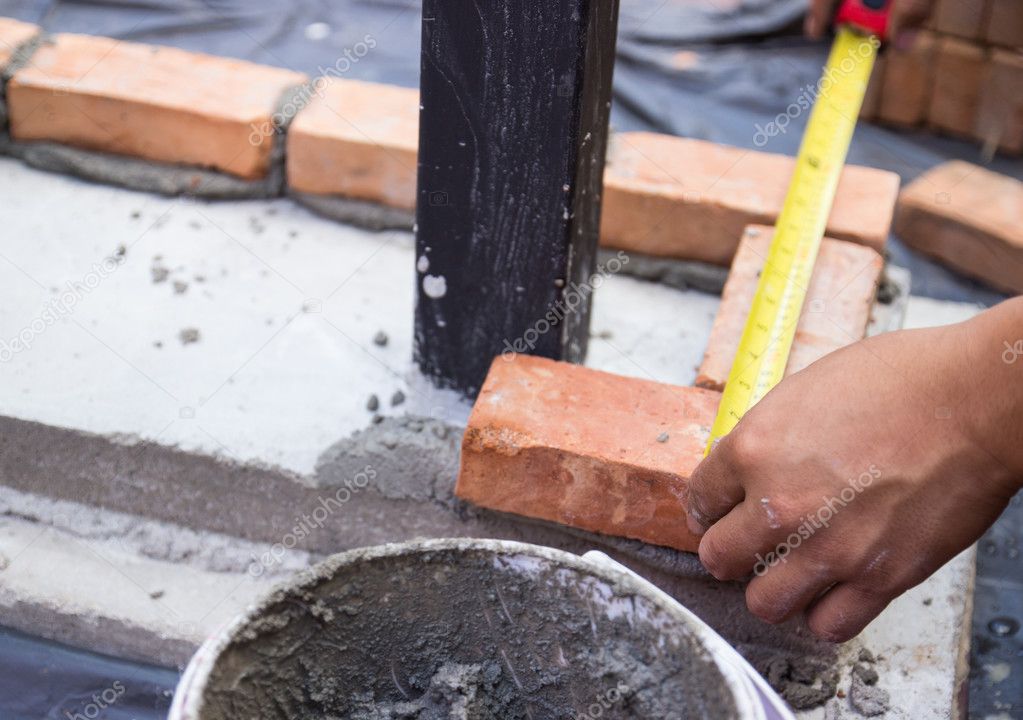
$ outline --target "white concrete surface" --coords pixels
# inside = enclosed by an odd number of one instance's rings
[[[369,233],[317,217],[287,200],[213,203],[195,203],[120,190],[32,170],[13,160],[0,157],[0,228],[0,344],[0,414],[101,433],[130,433],[168,445],[272,464],[300,473],[309,473],[319,452],[333,442],[366,425],[372,415],[364,409],[370,393],[379,394],[385,414],[396,389],[432,407],[418,382],[409,387],[415,261],[408,232]],[[695,375],[718,299],[695,292],[686,293],[622,277],[612,277],[596,293],[592,367],[684,385]],[[93,267],[114,255],[125,247],[123,262],[98,271]],[[178,334],[191,327],[200,331],[199,341],[184,345]],[[69,296],[68,284],[95,282],[95,288]],[[373,344],[373,336],[382,329],[390,338],[386,348]],[[153,283],[153,267],[168,269],[166,281]],[[31,346],[18,352],[14,340],[24,332]],[[188,283],[184,293],[175,293],[174,281]],[[51,307],[68,296],[66,312]],[[57,321],[46,325],[47,308]]]

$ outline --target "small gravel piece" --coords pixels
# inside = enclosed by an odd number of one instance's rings
[[[375,393],[369,396],[366,405],[366,409],[371,412],[376,412],[380,406],[380,402],[378,397]]]
[[[173,281],[173,289],[176,294],[183,294],[187,291],[188,287],[188,283],[178,280]]]
[[[184,328],[179,333],[179,338],[182,344],[186,345],[198,342],[201,336],[200,331],[196,328]]]
[[[388,345],[389,339],[388,335],[382,331],[378,331],[373,338],[373,342],[378,346],[383,347]]]
[[[669,439],[670,435],[666,432],[662,432],[657,438],[657,442],[662,443],[666,443]]]
[[[391,406],[398,406],[405,402],[406,398],[405,394],[400,390],[398,390],[392,395],[391,400]]]

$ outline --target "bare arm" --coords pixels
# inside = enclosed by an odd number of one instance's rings
[[[806,609],[811,631],[836,643],[855,636],[898,595],[916,585],[981,536],[1023,484],[1023,356],[1014,353],[1023,346],[1023,298],[1015,298],[960,324],[932,329],[895,332],[864,340],[830,355],[782,382],[755,407],[694,472],[690,490],[690,527],[704,534],[700,548],[700,559],[719,580],[755,575],[746,592],[749,610],[769,622],[782,621]]]

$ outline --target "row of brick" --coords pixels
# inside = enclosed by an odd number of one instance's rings
[[[14,68],[6,92],[10,135],[16,142],[46,141],[165,163],[207,167],[248,180],[264,178],[271,168],[273,143],[286,142],[286,178],[290,190],[319,196],[353,198],[411,211],[415,207],[419,100],[416,90],[332,77],[309,78],[299,73],[231,59],[83,35],[61,34],[45,39],[22,67]],[[625,133],[614,136],[606,174],[602,244],[624,250],[728,265],[746,224],[773,222],[781,207],[795,162],[789,157],[650,133]],[[830,235],[880,249],[885,245],[899,182],[894,174],[870,168],[848,167],[827,229]],[[0,46],[9,50],[36,34],[34,26],[0,18]]]
[[[1016,0],[938,0],[929,27],[937,32],[988,45],[1017,49],[1023,48],[1023,4]]]
[[[943,36],[924,31],[916,34],[891,47],[881,58],[874,73],[862,115],[867,119],[898,127],[913,128],[925,125],[945,134],[979,140],[992,150],[997,149],[1009,154],[1023,153],[1023,50],[993,49],[962,39]],[[1023,13],[1018,21],[1023,24]],[[1017,5],[1023,10],[1023,1]]]

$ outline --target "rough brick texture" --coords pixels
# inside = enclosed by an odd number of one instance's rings
[[[745,227],[750,224],[773,224],[781,209],[794,168],[793,157],[746,150],[702,141],[648,133],[625,133],[614,137],[606,174],[602,230],[602,244],[629,251],[729,265]],[[828,226],[827,235],[881,249],[887,240],[900,180],[896,174],[871,168],[848,166],[844,170]]]
[[[976,131],[980,140],[1007,153],[1016,154],[1023,152],[1023,52],[996,50],[993,54],[978,109]],[[1023,0],[1019,2],[1023,8]]]
[[[491,509],[542,519],[604,534],[627,537],[688,551],[697,550],[699,540],[687,531],[682,498],[686,480],[701,459],[720,396],[713,392],[612,375],[578,366],[527,356],[495,359],[475,405],[465,434],[456,494],[467,501]]]
[[[49,140],[76,146],[162,162],[210,167],[248,179],[263,177],[267,173],[273,138],[272,116],[286,90],[305,81],[305,76],[294,72],[169,48],[129,43],[101,37],[61,34],[38,49],[29,65],[18,71],[7,86],[12,137],[21,141]]]
[[[820,249],[788,362],[786,374],[798,372],[825,355],[862,338],[865,333],[883,266],[883,258],[872,249],[844,241],[825,239]],[[704,358],[698,373],[696,385],[710,389],[723,390],[737,350],[774,233],[772,227],[752,226],[746,232],[729,274]]]
[[[989,43],[1014,48],[1023,48],[1023,2],[1019,0],[991,0],[986,32],[986,39]]]
[[[0,70],[8,63],[18,46],[29,40],[39,32],[38,26],[10,18],[0,17]]]
[[[932,33],[920,32],[888,49],[885,76],[878,114],[883,122],[906,127],[916,126],[927,120],[934,70],[936,39]]]
[[[899,199],[895,232],[907,245],[935,258],[951,267],[1008,292],[1023,293],[1023,184],[1019,181],[962,161],[951,161],[930,170],[905,188]]]
[[[979,39],[983,36],[987,25],[989,0],[937,0],[933,15],[933,23],[936,30],[943,34],[956,36],[966,39],[974,40]]]
[[[948,133],[964,137],[973,137],[978,104],[987,68],[987,54],[982,48],[964,41],[944,37],[938,45],[933,92],[929,112],[929,121],[935,127]]]
[[[418,134],[419,94],[416,90],[352,80],[333,79],[328,81],[317,80],[317,91],[289,129],[287,159],[289,186],[301,192],[350,197],[376,202],[394,207],[411,209],[415,207]]]

